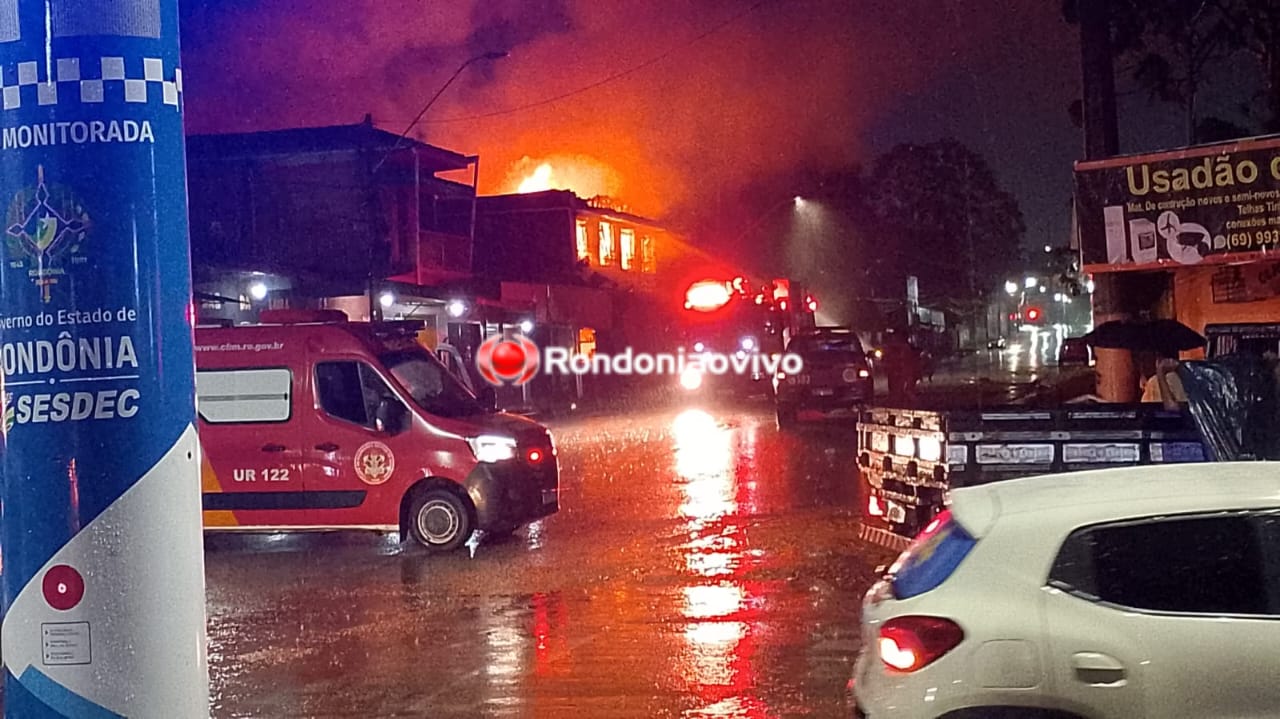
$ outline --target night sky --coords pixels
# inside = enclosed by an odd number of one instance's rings
[[[1027,245],[1065,244],[1070,222],[1071,165],[1082,143],[1066,109],[1079,94],[1077,37],[1052,0],[766,0],[627,0],[484,0],[477,2],[386,0],[185,0],[183,4],[188,123],[191,132],[219,132],[358,122],[369,111],[382,128],[399,132],[461,62],[482,51],[510,50],[509,58],[472,67],[430,111],[415,136],[451,149],[481,155],[481,191],[511,191],[545,162],[556,180],[583,195],[606,194],[623,199],[637,211],[658,216],[694,201],[711,204],[750,180],[803,166],[865,165],[896,143],[954,136],[985,156],[1018,198],[1028,222]],[[1127,127],[1144,127],[1140,141],[1126,131],[1126,150],[1177,142],[1178,108],[1149,108],[1143,98],[1131,98]],[[634,72],[566,99],[512,112],[501,112],[569,93],[657,58]]]

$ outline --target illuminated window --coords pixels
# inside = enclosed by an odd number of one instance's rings
[[[611,223],[602,221],[600,224],[599,237],[599,256],[601,265],[612,265],[615,256],[613,227]]]
[[[649,236],[644,236],[641,241],[641,268],[643,273],[656,273],[656,251],[653,238]]]
[[[588,232],[587,221],[579,219],[576,224],[576,247],[578,260],[589,261],[590,257]]]
[[[633,229],[622,229],[620,232],[620,265],[623,270],[629,270],[633,268],[636,252],[636,244],[635,233]]]

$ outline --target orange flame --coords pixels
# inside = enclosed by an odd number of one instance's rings
[[[527,156],[510,168],[506,185],[507,189],[521,194],[555,190],[570,190],[584,199],[602,195],[607,196],[616,195],[621,184],[619,174],[616,169],[592,157],[583,155],[557,155],[535,160]]]
[[[554,171],[549,163],[543,163],[536,168],[533,173],[520,182],[517,193],[524,194],[556,189]]]

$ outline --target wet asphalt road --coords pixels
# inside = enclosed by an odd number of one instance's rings
[[[562,475],[562,511],[501,543],[479,543],[474,552],[438,557],[401,549],[391,539],[359,534],[273,536],[251,540],[213,538],[206,554],[213,717],[849,717],[843,691],[858,644],[859,601],[887,554],[857,540],[858,499],[853,432],[849,425],[779,433],[766,407],[567,420],[551,424],[559,446]]]

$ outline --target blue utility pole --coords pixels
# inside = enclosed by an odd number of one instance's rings
[[[3,459],[0,465],[0,558],[3,562],[4,717],[208,717],[198,445],[195,430],[191,292],[177,0],[0,0],[0,228],[4,252],[0,269],[0,363],[3,367]]]

